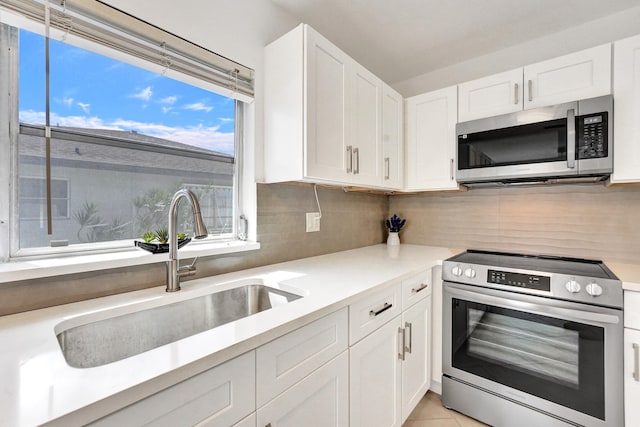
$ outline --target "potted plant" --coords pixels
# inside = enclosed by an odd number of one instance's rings
[[[406,223],[406,219],[402,219],[395,214],[391,217],[386,219],[385,222],[386,227],[389,231],[389,235],[387,241],[387,245],[400,245],[399,233]]]
[[[154,254],[159,253],[165,253],[169,251],[169,234],[167,228],[159,229],[154,232],[145,232],[143,235],[142,240],[135,240],[134,243],[135,246],[150,252]],[[178,233],[177,237],[178,239],[178,248],[182,247],[192,240],[184,233]]]

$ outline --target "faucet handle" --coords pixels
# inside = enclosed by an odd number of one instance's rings
[[[178,269],[178,275],[181,276],[189,276],[194,275],[196,270],[196,266],[195,265],[198,259],[197,255],[193,260],[191,264],[184,266],[179,266]]]

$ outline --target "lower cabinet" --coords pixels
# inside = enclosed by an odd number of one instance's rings
[[[117,426],[136,425],[173,427],[178,426],[229,426],[238,422],[255,411],[255,351],[247,353],[170,387],[94,422],[90,426]]]
[[[624,295],[624,364],[624,383],[625,415],[625,426],[640,426],[640,408],[639,404],[640,400],[640,292],[629,291],[625,290]]]
[[[261,427],[267,426],[272,427],[314,427],[349,426],[349,376],[348,353],[344,352],[303,379],[257,411],[257,425]]]
[[[431,269],[415,277],[402,282],[402,301],[410,301],[410,306],[404,307],[402,312],[351,346],[349,350],[350,360],[350,427],[400,427],[429,389],[431,378],[430,356],[431,348],[430,336],[431,320]],[[372,296],[370,300],[375,303],[376,297]],[[370,313],[376,313],[373,305]],[[389,293],[389,289],[380,293]],[[357,307],[361,308],[362,302]]]

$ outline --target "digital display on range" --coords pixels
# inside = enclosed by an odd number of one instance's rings
[[[494,270],[488,270],[487,277],[487,282],[490,283],[538,290],[550,292],[550,277],[546,276],[524,274]]]

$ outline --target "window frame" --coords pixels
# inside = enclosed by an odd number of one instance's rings
[[[0,64],[7,64],[0,67],[0,76],[8,75],[8,79],[2,78],[0,82],[0,118],[4,121],[6,117],[10,123],[0,134],[0,153],[10,152],[8,156],[0,155],[0,239],[0,262],[26,260],[73,255],[86,255],[119,252],[132,249],[132,239],[95,243],[83,243],[60,247],[19,248],[19,225],[20,221],[18,199],[18,140],[20,124],[18,117],[18,109],[11,108],[11,102],[5,102],[10,95],[17,93],[19,81],[18,61],[4,61],[6,56],[10,57],[12,53],[0,52]],[[253,152],[253,138],[250,139],[248,150],[244,131],[253,137],[255,110],[254,98],[247,98],[241,94],[236,94],[235,131],[234,204],[232,236],[212,236],[204,241],[194,242],[192,246],[201,246],[204,252],[221,252],[211,246],[229,246],[231,242],[249,241],[246,251],[260,248],[256,241],[256,185],[254,180],[253,159],[244,154]],[[240,217],[248,219],[248,223],[243,232],[243,236],[239,236],[239,221]],[[229,91],[222,90],[213,92],[229,97]],[[34,26],[19,26],[32,32]],[[103,47],[91,51],[103,54]],[[133,65],[140,66],[139,62],[125,61]],[[123,60],[117,55],[108,55],[118,60]],[[228,252],[236,252],[243,249],[234,248]],[[245,163],[249,163],[249,167],[244,167]]]

